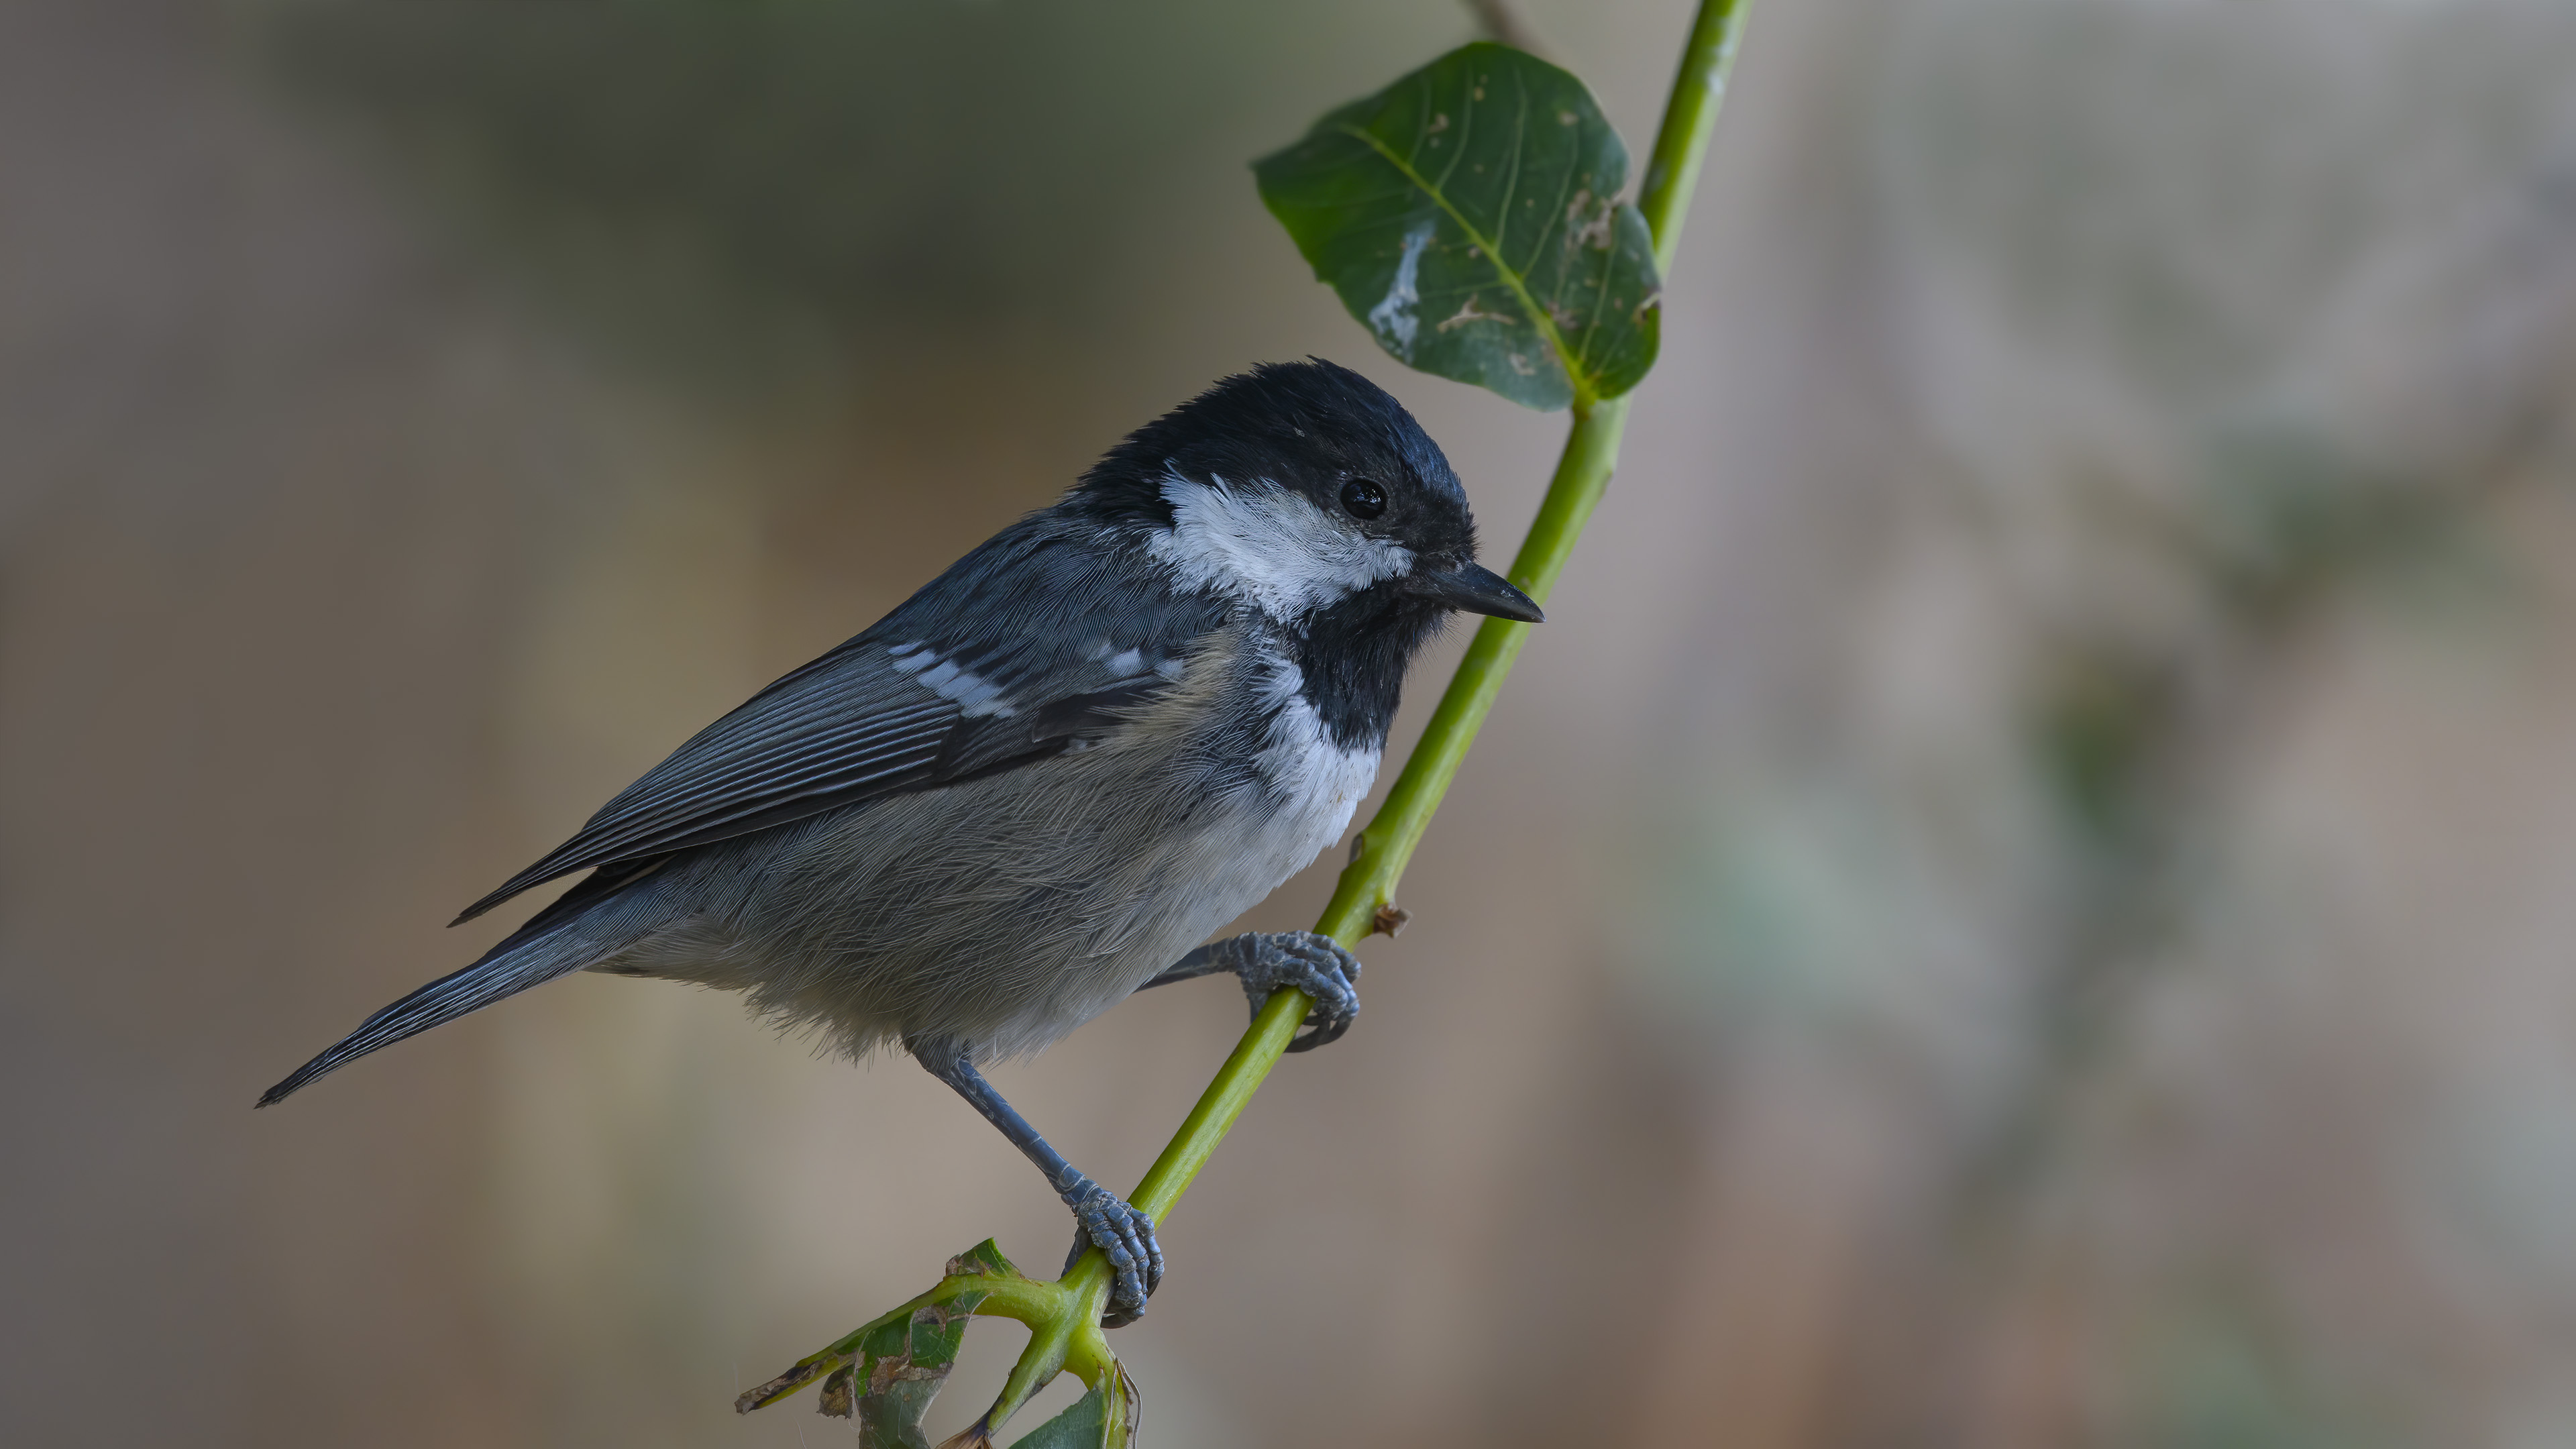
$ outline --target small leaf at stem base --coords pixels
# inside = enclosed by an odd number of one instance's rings
[[[1134,1383],[1122,1365],[1113,1365],[1100,1384],[1067,1409],[1015,1443],[1012,1449],[1130,1449],[1140,1417],[1140,1401]]]
[[[827,1376],[820,1391],[817,1411],[825,1416],[845,1418],[852,1417],[854,1412],[854,1389],[855,1365],[845,1363]]]

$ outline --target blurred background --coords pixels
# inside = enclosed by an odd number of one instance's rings
[[[1370,944],[1367,1018],[1340,1046],[1284,1064],[1165,1229],[1173,1276],[1121,1340],[1161,1446],[2576,1446],[2576,9],[2555,0],[1759,0],[1612,494],[1405,885],[1409,933]],[[865,624],[1155,412],[1251,362],[1323,353],[1385,381],[1450,449],[1502,554],[1531,514],[1564,425],[1383,359],[1258,207],[1245,162],[1475,31],[1454,0],[1207,6],[1183,0],[8,0],[0,9],[0,1439],[14,1445],[806,1445],[847,1437],[801,1401],[737,1420],[731,1396],[913,1291],[977,1238],[1051,1267],[1065,1215],[996,1133],[903,1060],[853,1070],[680,986],[574,977],[384,1054],[256,1116],[255,1093],[387,1000],[465,961],[513,922],[439,927],[714,714]],[[999,1082],[1078,1162],[1115,1186],[1140,1174],[1241,1028],[1240,997],[1212,983],[1140,997]],[[1528,0],[1521,14],[1643,149],[1689,16],[1681,0]],[[982,1327],[932,1426],[953,1430],[988,1400],[1019,1332]],[[1279,929],[1312,919],[1330,874],[1311,870],[1249,919]],[[1444,679],[1457,639],[1417,675],[1400,743]]]

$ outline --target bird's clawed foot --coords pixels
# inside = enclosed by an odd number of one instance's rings
[[[1241,980],[1256,1017],[1275,990],[1289,986],[1311,997],[1316,1004],[1303,1021],[1308,1030],[1288,1044],[1288,1052],[1305,1051],[1338,1039],[1349,1029],[1361,1009],[1356,985],[1362,971],[1361,959],[1328,936],[1306,931],[1250,933],[1219,942],[1211,948]]]
[[[1086,1251],[1095,1246],[1102,1250],[1114,1274],[1110,1301],[1102,1322],[1105,1328],[1123,1327],[1144,1315],[1147,1300],[1158,1287],[1164,1272],[1164,1260],[1151,1219],[1146,1214],[1077,1172],[1069,1185],[1062,1186],[1059,1194],[1078,1219],[1078,1234],[1064,1269],[1068,1274]]]

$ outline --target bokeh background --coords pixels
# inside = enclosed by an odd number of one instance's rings
[[[2274,1446],[2576,1446],[2576,9],[2558,0],[1759,0],[1613,492],[1404,887],[1413,929],[1369,948],[1368,1016],[1340,1046],[1286,1063],[1166,1228],[1174,1275],[1122,1347],[1158,1445]],[[0,29],[0,1440],[13,1445],[824,1445],[849,1433],[798,1402],[738,1421],[731,1395],[925,1284],[944,1257],[989,1234],[1033,1266],[1061,1251],[1064,1214],[996,1134],[905,1061],[857,1070],[772,1038],[727,996],[575,977],[398,1048],[258,1115],[255,1093],[381,1003],[465,960],[511,923],[439,927],[705,720],[867,622],[1148,416],[1230,369],[1315,352],[1363,367],[1409,401],[1461,468],[1499,552],[1528,519],[1564,426],[1381,358],[1258,208],[1245,161],[1474,31],[1452,0],[1213,6],[1182,0],[6,0]],[[1131,1183],[1234,1039],[1243,1008],[1221,982],[1141,997],[999,1081],[1094,1175]],[[1522,16],[1642,147],[1689,15],[1679,0],[1527,0]],[[933,1427],[970,1418],[1017,1342],[981,1328]],[[1328,885],[1310,871],[1250,919],[1300,925]],[[1400,739],[1415,730],[1457,640],[1419,674]]]

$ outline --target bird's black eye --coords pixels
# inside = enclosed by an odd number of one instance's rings
[[[1375,519],[1384,513],[1386,505],[1386,495],[1381,486],[1370,479],[1354,478],[1345,484],[1340,495],[1341,505],[1354,517],[1364,520]]]

